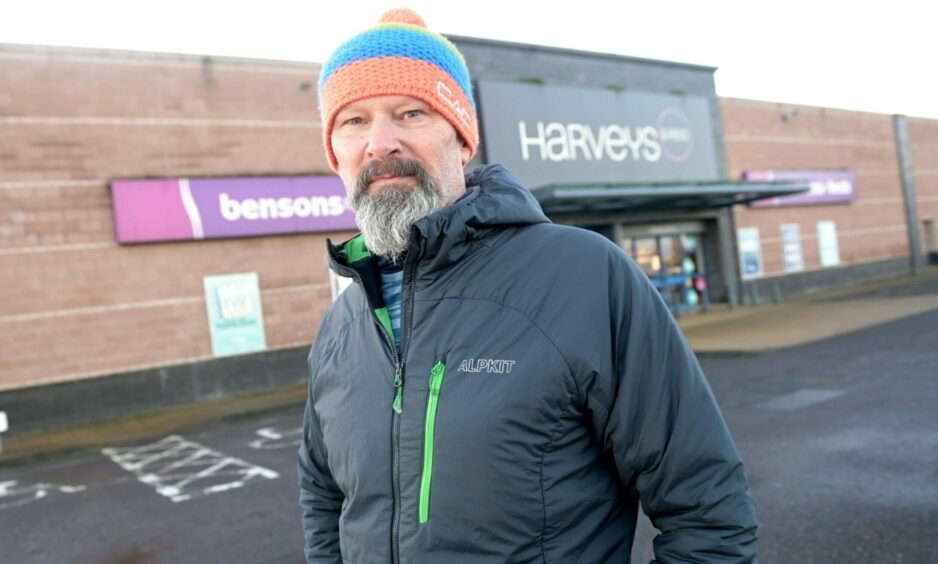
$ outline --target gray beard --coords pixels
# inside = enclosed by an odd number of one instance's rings
[[[388,186],[376,194],[370,195],[365,191],[372,178],[383,173],[388,167],[377,166],[362,171],[350,202],[352,208],[355,212],[357,223],[363,235],[366,246],[372,253],[383,257],[395,264],[400,264],[410,242],[412,225],[421,219],[445,206],[437,185],[417,162],[411,161],[395,165],[406,167],[402,174],[414,174],[418,181],[416,187],[404,187]]]

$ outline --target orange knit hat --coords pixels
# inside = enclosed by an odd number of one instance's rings
[[[331,134],[336,114],[346,105],[368,97],[386,95],[403,95],[420,99],[431,106],[451,123],[470,149],[470,158],[477,152],[479,141],[477,115],[469,74],[463,57],[452,43],[439,34],[428,30],[424,20],[410,9],[395,9],[385,13],[376,25],[344,42],[332,55],[322,68],[318,87],[325,148],[332,170],[337,171],[338,166],[331,144]]]

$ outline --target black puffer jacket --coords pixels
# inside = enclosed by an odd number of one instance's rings
[[[376,268],[360,237],[330,249],[333,270],[356,280],[324,317],[309,358],[310,381],[299,467],[307,561],[368,563],[409,562],[625,562],[629,557],[639,502],[661,533],[654,545],[660,562],[748,562],[754,560],[756,519],[741,462],[700,367],[654,287],[640,269],[612,243],[591,232],[550,224],[529,192],[500,166],[487,166],[466,178],[470,193],[455,204],[418,222],[405,264],[400,352],[394,347]]]

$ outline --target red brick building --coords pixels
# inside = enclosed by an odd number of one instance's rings
[[[102,416],[116,413],[114,405],[152,405],[144,400],[125,400],[128,387],[156,386],[145,393],[171,395],[173,379],[191,387],[196,374],[244,372],[239,378],[254,384],[228,387],[221,375],[197,395],[166,402],[249,391],[304,380],[302,360],[331,297],[324,245],[327,236],[341,240],[352,233],[319,233],[131,245],[117,244],[109,183],[118,178],[241,177],[331,174],[323,150],[316,101],[317,64],[78,49],[0,45],[0,296],[0,407],[23,404],[22,415],[9,406],[13,427],[35,416],[37,426],[54,420],[44,415],[59,409],[81,390],[62,386],[123,378],[125,390],[109,398],[107,388],[87,387],[96,399],[89,408]],[[821,269],[816,238],[817,222],[835,221],[843,275],[827,283],[841,283],[908,269],[910,249],[892,116],[725,98],[714,104],[716,151],[725,175],[737,180],[744,170],[849,170],[856,174],[858,197],[850,204],[765,208],[735,207],[729,217],[737,228],[758,227],[764,268],[760,281],[789,278],[783,266],[779,234],[780,224],[800,225],[804,274]],[[232,272],[257,272],[268,352],[214,365],[202,278]],[[919,219],[938,216],[938,120],[908,119]],[[619,57],[607,64],[648,63]],[[44,404],[34,390],[56,399]],[[805,290],[824,282],[793,285]],[[712,69],[692,68],[694,72],[712,75]],[[731,263],[723,272],[739,273]],[[76,411],[73,418],[94,418]],[[732,250],[731,239],[720,243]]]
[[[848,266],[907,258],[910,251],[893,116],[843,110],[724,98],[721,102],[730,175],[738,179],[746,169],[795,170],[849,170],[856,174],[857,199],[849,204],[755,208],[739,206],[734,209],[736,228],[760,227],[766,278],[785,275],[779,232],[780,225],[793,223],[800,225],[804,254],[804,269],[808,271],[821,269],[815,225],[823,221],[835,221],[842,264]],[[919,220],[938,216],[938,120],[908,118]],[[923,228],[919,236],[925,241]]]

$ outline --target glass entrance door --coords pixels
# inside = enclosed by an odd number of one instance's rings
[[[673,313],[679,315],[693,309],[699,308],[708,309],[710,301],[703,247],[703,235],[694,233],[678,233],[665,235],[624,237],[621,241],[622,247],[639,265],[659,291]]]

